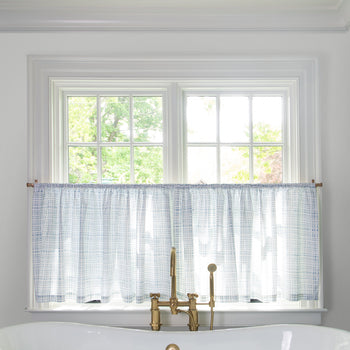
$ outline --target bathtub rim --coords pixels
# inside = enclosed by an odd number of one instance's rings
[[[128,327],[134,327],[141,328],[148,327],[151,319],[150,309],[138,310],[41,310],[25,309],[29,315],[28,322],[47,322],[45,321],[69,322],[87,324],[98,324],[107,326]],[[269,324],[305,324],[322,325],[322,315],[328,310],[323,308],[321,309],[287,309],[265,310],[231,310],[223,311],[214,309],[214,328],[227,328],[264,325]],[[171,315],[168,310],[161,310],[161,322],[164,327],[182,327],[186,326],[187,322],[185,315]],[[199,321],[200,327],[207,327],[210,323],[210,311],[199,310]]]

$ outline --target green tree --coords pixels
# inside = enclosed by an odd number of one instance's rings
[[[261,183],[281,183],[283,178],[282,177],[282,146],[253,146],[253,164],[254,172],[253,176],[254,182]],[[234,159],[234,154],[238,154],[241,159],[238,164],[232,162],[231,166],[225,167],[225,171],[222,175],[223,178],[228,179],[233,183],[248,183],[250,179],[249,168],[248,164],[250,155],[249,147],[235,147],[231,148]],[[274,129],[268,124],[260,122],[254,125],[253,136],[253,142],[265,143],[280,142],[282,137],[281,130]],[[245,134],[249,137],[249,129],[247,129]]]
[[[254,182],[263,183],[281,183],[283,179],[282,146],[263,146],[261,147],[254,147]],[[282,138],[281,129],[274,129],[268,124],[260,122],[254,125],[253,136],[254,142],[266,143],[271,142],[281,142]]]
[[[147,145],[153,142],[158,143],[162,142],[162,122],[163,118],[162,105],[162,98],[157,96],[136,96],[131,98],[127,96],[106,96],[98,98],[85,96],[81,97],[71,96],[68,100],[69,139],[71,143],[69,149],[69,183],[92,183],[97,182],[98,150],[96,146],[89,146],[74,145],[74,142],[96,142],[98,138],[97,133],[100,129],[100,139],[103,144],[101,148],[101,172],[102,182],[113,183],[131,183],[131,165],[134,170],[135,181],[139,183],[159,183],[163,181],[163,162],[162,147]],[[136,141],[132,159],[130,154],[131,150],[130,145],[131,140]],[[100,111],[100,118],[97,118],[98,102]],[[100,119],[100,126],[96,125]],[[129,164],[133,158],[133,164]]]
[[[162,104],[162,98],[157,96],[105,96],[101,97],[91,96],[70,96],[68,100],[69,152],[69,183],[96,183],[98,179],[98,149],[95,144],[98,139],[103,143],[101,150],[101,177],[103,183],[131,183],[131,166],[134,171],[134,179],[136,183],[163,183],[163,150],[158,144],[162,142],[163,117]],[[282,182],[282,146],[260,146],[253,147],[254,167],[253,177],[255,182],[266,183],[277,183]],[[249,147],[233,147],[227,159],[224,169],[223,178],[234,183],[248,183],[250,178],[249,169]],[[275,130],[267,123],[256,123],[253,130],[253,141],[262,143],[281,142],[281,130]],[[130,145],[131,141],[135,142],[132,155]],[[214,108],[210,103],[206,108]],[[98,109],[101,113],[98,119]],[[98,137],[98,130],[100,130],[100,137]],[[246,133],[249,137],[249,129]],[[83,147],[80,143],[85,143]]]

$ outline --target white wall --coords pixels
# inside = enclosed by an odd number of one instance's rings
[[[348,152],[350,146],[350,33],[301,33],[283,32],[279,33],[265,32],[258,33],[218,32],[187,32],[114,32],[104,33],[0,33],[0,162],[2,170],[0,174],[1,191],[0,200],[0,274],[1,279],[0,300],[0,326],[29,321],[32,316],[23,309],[27,304],[28,282],[27,191],[26,185],[27,137],[26,121],[27,115],[27,72],[26,61],[27,55],[69,55],[112,56],[116,55],[129,56],[159,56],[204,55],[240,57],[245,56],[297,56],[318,57],[320,67],[320,106],[323,183],[323,227],[325,306],[329,310],[323,320],[324,325],[350,330],[350,231],[350,206],[347,202],[347,195],[350,191],[346,182],[350,167]]]

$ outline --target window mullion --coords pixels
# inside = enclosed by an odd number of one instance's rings
[[[283,114],[282,121],[282,138],[283,142],[282,151],[283,163],[282,161],[283,167],[283,182],[292,182],[292,179],[296,177],[292,173],[292,169],[295,169],[296,164],[292,165],[292,161],[293,157],[292,154],[294,154],[294,149],[292,149],[291,138],[291,132],[292,132],[291,128],[289,110],[288,103],[288,97],[285,93],[282,98],[282,116]]]
[[[254,183],[254,162],[253,137],[253,118],[252,99],[253,99],[252,95],[248,95],[249,103],[249,175],[250,183]]]
[[[69,122],[68,117],[69,119],[68,112],[68,95],[64,94],[63,93],[64,99],[64,107],[63,114],[64,118],[63,125],[64,134],[63,139],[63,148],[64,152],[63,159],[64,164],[63,167],[64,175],[63,177],[65,182],[69,182],[69,144],[68,146],[69,138],[69,128],[68,124]]]
[[[188,147],[189,145],[187,141],[187,95],[186,93],[182,93],[182,98],[184,102],[182,108],[183,113],[182,124],[182,132],[183,138],[182,142],[183,146],[183,154],[182,156],[183,160],[182,165],[183,163],[182,174],[182,181],[185,183],[189,182],[188,181]]]
[[[220,96],[218,93],[216,96],[216,115],[217,135],[216,133],[217,144],[216,148],[217,160],[216,164],[217,170],[217,183],[221,183],[221,149],[220,130]]]
[[[96,97],[97,109],[97,141],[96,147],[97,149],[97,182],[100,183],[102,182],[102,169],[101,150],[101,145],[100,147],[101,139],[101,108],[100,99],[100,95],[99,93]]]
[[[169,86],[166,98],[163,103],[164,109],[164,119],[166,120],[164,133],[166,137],[165,148],[166,159],[168,166],[166,170],[167,174],[167,181],[170,183],[184,183],[184,168],[185,160],[184,153],[186,150],[186,146],[184,143],[185,133],[186,131],[184,127],[185,124],[184,119],[185,118],[184,103],[185,95],[177,83],[171,83]]]
[[[135,183],[134,163],[134,142],[133,138],[134,132],[134,122],[133,113],[134,109],[133,107],[134,103],[133,96],[132,94],[129,94],[129,115],[130,135],[130,181],[131,183]]]

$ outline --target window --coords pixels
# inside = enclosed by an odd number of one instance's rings
[[[284,108],[287,98],[282,92],[279,96],[273,93],[261,95],[252,91],[250,94],[242,93],[231,94],[227,92],[214,94],[202,94],[185,93],[185,111],[187,166],[186,178],[189,183],[203,182],[208,183],[283,183],[283,167],[287,166],[283,156],[284,148],[288,158],[288,146],[285,142],[284,130],[283,126],[287,124],[287,112]]]
[[[64,59],[62,69],[60,60],[34,57],[30,61],[30,79],[33,85],[30,98],[29,180],[37,179],[41,182],[122,184],[145,183],[204,183],[211,184],[308,182],[319,177],[319,160],[317,140],[315,71],[315,60],[278,61],[248,60],[181,60],[177,61],[165,60],[113,60],[106,62]],[[45,114],[44,110],[50,110],[50,118]]]
[[[62,154],[58,158],[62,163],[56,167],[62,171],[56,176],[70,183],[168,183],[170,178],[176,183],[278,183],[298,181],[298,177],[290,175],[298,173],[298,164],[289,162],[298,146],[297,142],[288,138],[291,128],[289,104],[292,95],[283,86],[267,87],[272,82],[266,81],[266,86],[262,88],[251,83],[243,89],[232,82],[232,88],[225,82],[225,89],[217,81],[213,87],[205,87],[199,90],[188,85],[183,89],[181,82],[159,85],[158,89],[152,89],[150,85],[146,91],[130,87],[130,82],[125,82],[124,90],[110,90],[106,92],[102,86],[94,91],[84,91],[78,86],[74,89],[71,82],[68,92],[61,88],[59,104],[63,104],[62,113],[54,116],[61,125],[62,133],[57,135],[56,140],[61,139],[62,148],[55,151]],[[175,124],[180,137],[167,138]],[[172,164],[169,162],[171,154],[175,154]],[[174,98],[173,89],[180,91]],[[183,165],[180,169],[174,163]],[[177,108],[168,109],[169,105]]]
[[[112,95],[88,95],[81,96],[70,94],[66,96],[64,101],[66,114],[63,121],[66,126],[67,133],[64,137],[64,162],[63,169],[67,169],[64,177],[68,179],[68,183],[163,183],[163,110],[164,96],[156,92],[152,94],[148,93],[138,93],[124,94],[118,92]]]

